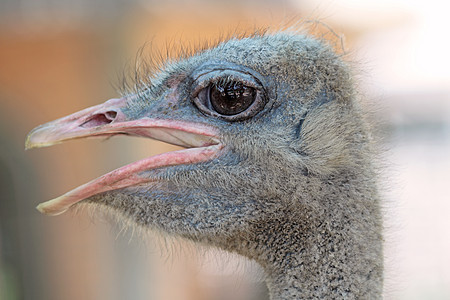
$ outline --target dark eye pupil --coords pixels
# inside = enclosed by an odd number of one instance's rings
[[[209,90],[210,102],[215,111],[223,115],[234,115],[240,113],[244,111],[252,104],[255,99],[256,94],[256,90],[254,88],[246,86],[240,82],[233,82],[226,84],[220,84],[210,85]]]

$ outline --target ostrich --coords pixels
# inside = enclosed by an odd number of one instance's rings
[[[315,38],[290,32],[278,32],[231,39],[187,57],[166,63],[165,68],[137,91],[40,126],[31,131],[26,142],[26,148],[48,146],[68,140],[89,137],[107,137],[120,134],[150,138],[181,146],[186,148],[143,159],[115,170],[37,207],[43,214],[59,215],[80,201],[110,208],[139,226],[157,230],[202,244],[211,245],[256,261],[264,270],[271,299],[378,299],[382,297],[382,221],[370,131],[359,106],[351,75],[346,65],[329,45]]]

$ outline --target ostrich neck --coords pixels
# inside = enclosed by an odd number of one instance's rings
[[[270,294],[272,300],[285,299],[381,299],[383,270],[382,258],[381,218],[376,208],[372,210],[354,205],[343,212],[330,211],[320,216],[315,216],[313,221],[298,222],[298,217],[292,216],[297,219],[284,222],[275,222],[270,224],[261,232],[259,244],[264,245],[263,249],[256,260],[262,265],[267,274],[267,283]]]

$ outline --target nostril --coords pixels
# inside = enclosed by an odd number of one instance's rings
[[[114,120],[116,117],[117,116],[117,112],[115,111],[108,111],[104,114],[105,116],[108,120],[114,121]]]
[[[108,111],[106,112],[93,115],[86,121],[80,125],[80,127],[87,128],[95,127],[105,125],[112,123],[115,119],[117,115],[117,111]]]

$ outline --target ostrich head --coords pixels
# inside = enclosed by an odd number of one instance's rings
[[[37,207],[41,212],[52,215],[60,214],[81,201],[109,207],[138,224],[243,255],[258,262],[265,269],[270,293],[274,299],[302,297],[356,297],[379,296],[381,288],[381,219],[371,160],[369,133],[356,102],[350,74],[346,66],[328,45],[310,37],[288,33],[277,33],[230,40],[185,59],[169,63],[151,82],[136,93],[95,106],[38,127],[28,135],[27,148],[47,146],[75,138],[124,134],[155,139],[181,146],[185,149],[150,157],[115,170]]]

